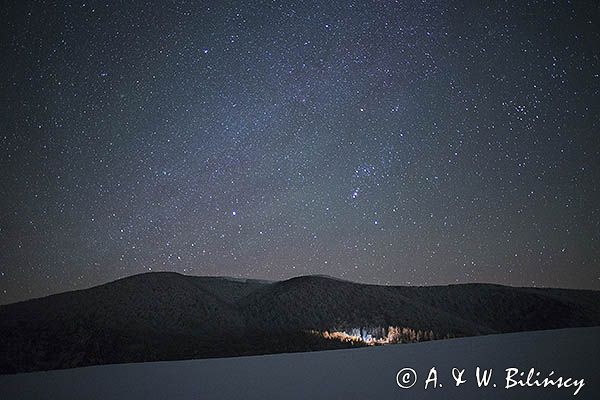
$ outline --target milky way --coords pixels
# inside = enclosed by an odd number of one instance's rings
[[[2,10],[0,153],[0,304],[98,284],[137,273],[166,270],[189,274],[281,279],[313,273],[378,284],[424,285],[473,282],[600,289],[600,201],[599,74],[600,12],[596,2],[499,2],[493,7],[480,2],[327,1],[79,2],[74,5],[13,1]]]

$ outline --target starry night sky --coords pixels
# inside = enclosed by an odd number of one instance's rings
[[[281,279],[307,274],[324,274],[367,283],[424,285],[473,282],[600,289],[600,48],[600,10],[597,2],[489,2],[327,1],[80,2],[71,4],[17,1],[3,3],[1,31],[0,200],[0,304],[94,285],[146,271],[175,271],[186,274]]]

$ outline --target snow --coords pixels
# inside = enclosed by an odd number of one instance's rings
[[[600,327],[594,327],[496,335],[346,350],[216,359],[110,365],[55,371],[0,376],[0,399],[262,399],[495,399],[600,399]],[[540,372],[540,380],[555,370],[554,378],[559,376],[585,379],[585,385],[577,395],[573,396],[574,388],[504,388],[506,368],[518,368],[526,373],[531,367]],[[399,370],[408,367],[413,368],[420,378],[411,389],[402,389],[396,384],[396,376]],[[476,366],[493,369],[492,381],[498,384],[496,388],[478,388],[474,376]],[[438,374],[438,381],[443,387],[423,389],[428,372],[434,365]],[[466,369],[464,376],[469,382],[455,388],[451,373],[453,367]]]

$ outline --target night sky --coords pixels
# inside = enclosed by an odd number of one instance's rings
[[[173,271],[194,275],[217,275],[278,280],[306,274],[322,274],[367,283],[413,285],[485,282],[524,286],[546,286],[600,289],[600,9],[596,1],[565,2],[489,2],[325,1],[80,2],[69,4],[15,1],[3,3],[1,12],[0,219],[0,304],[85,287],[148,271]]]

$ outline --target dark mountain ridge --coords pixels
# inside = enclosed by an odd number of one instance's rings
[[[600,325],[600,292],[585,290],[523,288],[486,284],[474,284],[422,287],[382,286],[362,284],[321,276],[303,276],[279,282],[213,277],[198,277],[165,272],[137,275],[91,288],[0,306],[0,373],[6,373],[74,367],[96,364],[215,357],[339,348],[358,344],[328,340],[309,332],[368,327],[400,327],[432,332],[436,337],[463,336],[533,330]]]

